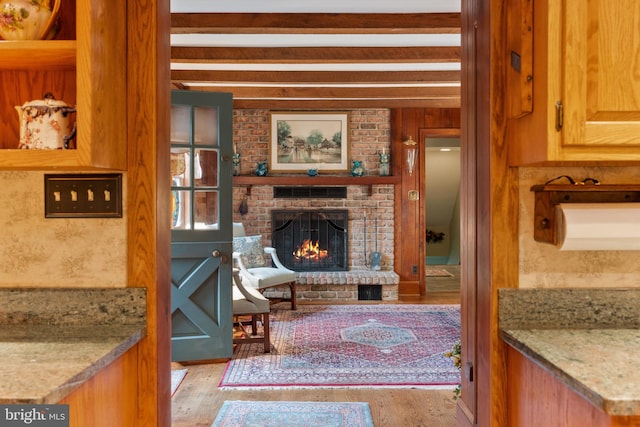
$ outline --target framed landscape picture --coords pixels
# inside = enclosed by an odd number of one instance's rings
[[[310,169],[327,172],[345,172],[349,170],[348,112],[275,112],[270,114],[269,170],[273,172],[305,172]]]

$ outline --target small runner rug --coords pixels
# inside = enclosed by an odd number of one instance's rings
[[[427,268],[425,271],[425,276],[428,277],[454,277],[454,274],[451,273],[444,269],[433,269]]]
[[[460,338],[460,320],[459,305],[427,305],[374,304],[360,305],[299,306],[298,310],[280,309],[271,311],[272,353],[264,353],[262,344],[242,344],[237,347],[219,384],[222,389],[245,388],[376,387],[452,388],[460,382],[459,371],[445,354]]]
[[[175,393],[178,387],[181,383],[186,375],[188,370],[186,369],[175,369],[171,371],[171,397]]]
[[[225,401],[211,427],[297,426],[314,427],[374,427],[368,403],[364,402],[305,402],[249,401]]]

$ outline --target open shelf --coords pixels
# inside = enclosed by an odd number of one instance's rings
[[[0,41],[0,68],[4,70],[9,69],[18,70],[37,70],[55,68],[76,68],[76,40],[49,40],[47,41]]]

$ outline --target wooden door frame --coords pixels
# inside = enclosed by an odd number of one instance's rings
[[[419,159],[420,171],[420,188],[421,193],[426,193],[426,171],[423,170],[423,167],[426,163],[426,148],[425,144],[426,138],[452,138],[461,136],[461,130],[458,128],[420,128],[418,134],[420,135],[418,140],[423,149],[419,151],[420,155]],[[426,229],[426,209],[424,201],[419,207],[419,234],[425,237]],[[423,262],[420,267],[420,296],[426,295],[427,286],[426,279],[426,262]],[[426,243],[419,245],[419,258],[426,261]],[[462,155],[462,146],[461,148],[461,157]]]
[[[462,359],[463,367],[462,398],[458,402],[457,426],[506,426],[508,411],[506,389],[506,345],[499,336],[498,321],[498,288],[518,287],[518,168],[508,168],[508,148],[505,137],[507,125],[506,113],[509,94],[506,87],[510,56],[507,48],[506,3],[500,0],[462,0],[462,144],[466,146],[463,158],[464,190],[463,200],[466,229],[461,250],[465,259],[461,273]],[[473,368],[473,382],[466,378],[470,364]]]

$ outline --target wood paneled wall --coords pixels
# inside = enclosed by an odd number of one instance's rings
[[[425,221],[424,204],[425,174],[423,168],[425,157],[424,137],[429,136],[448,136],[459,135],[460,127],[460,108],[404,108],[391,110],[391,129],[393,174],[401,174],[402,182],[396,186],[395,207],[395,222],[394,226],[396,235],[395,243],[395,271],[400,277],[399,295],[423,295],[425,291]],[[410,176],[406,163],[406,146],[402,143],[410,137],[418,143],[414,146],[418,151],[414,171]],[[418,191],[419,200],[409,200],[410,191]]]

